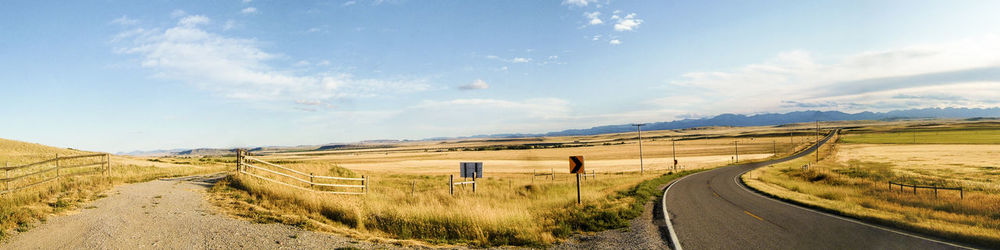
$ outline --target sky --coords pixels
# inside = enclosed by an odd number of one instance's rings
[[[938,107],[1000,107],[1000,1],[679,1],[577,0],[471,1],[359,0],[313,1],[226,0],[212,1],[4,1],[0,16],[0,138],[105,152],[182,148],[310,145],[380,139],[417,139],[501,133],[536,133],[605,125],[707,117],[725,113],[752,114],[806,110],[873,111]]]

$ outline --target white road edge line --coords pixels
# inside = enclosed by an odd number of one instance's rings
[[[757,168],[753,168],[743,172],[733,178],[735,183],[745,191],[758,196],[789,206],[822,215],[841,220],[882,230],[895,233],[902,235],[934,242],[965,249],[977,249],[969,247],[934,239],[912,234],[905,232],[860,221],[854,219],[841,216],[811,209],[763,195],[749,189],[742,184],[738,179],[748,172]]]
[[[661,206],[664,217],[670,236],[671,244],[671,248],[675,250],[682,250],[680,243],[675,230],[672,225],[669,214],[667,210],[666,201],[666,196],[668,192],[673,185],[690,176],[712,171],[716,169],[712,169],[703,171],[693,174],[682,177],[671,182],[665,190],[661,199]]]

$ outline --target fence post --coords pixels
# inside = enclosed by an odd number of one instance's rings
[[[310,182],[310,188],[313,189],[314,189],[314,174],[312,173],[310,173],[310,178],[309,176],[310,180],[309,180]]]
[[[58,154],[56,154],[55,161],[57,177],[61,176],[60,175],[60,169],[59,158]]]
[[[934,192],[935,198],[938,198],[938,191],[936,186],[932,187],[934,188]]]
[[[368,176],[364,175],[362,176],[363,188],[363,192],[366,193],[367,193],[369,184],[369,181]]]
[[[473,193],[476,193],[477,185],[477,177],[475,172],[474,172],[472,177],[473,181],[472,189]]]
[[[411,194],[412,196],[415,192],[415,181],[411,181]]]
[[[237,149],[236,160],[236,173],[238,176],[241,172],[242,158],[242,151],[241,149]]]
[[[452,175],[450,175],[449,178],[449,186],[450,194],[453,195],[454,195],[454,183],[453,185],[454,180],[454,176]]]
[[[962,199],[964,199],[964,192],[963,188],[959,187],[960,193],[961,200]]]
[[[534,181],[536,174],[536,170],[533,169],[533,173],[531,179],[531,185],[532,183],[533,185]]]
[[[5,191],[9,191],[10,190],[9,185],[9,169],[6,169],[7,168],[9,168],[9,162],[5,162],[5,187]]]
[[[110,161],[110,154],[105,154],[105,163],[106,173],[109,178],[111,176]]]
[[[913,192],[915,196],[917,193],[917,189],[916,185],[913,185]]]

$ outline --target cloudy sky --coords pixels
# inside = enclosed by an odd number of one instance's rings
[[[1000,1],[645,1],[605,0],[523,1],[417,1],[413,0],[281,1],[255,0],[203,1],[5,1],[0,15],[0,138],[110,152],[175,148],[318,144],[376,139],[414,139],[496,133],[533,133],[620,123],[662,121],[730,113],[749,114],[803,110],[878,111],[931,107],[1000,107]]]

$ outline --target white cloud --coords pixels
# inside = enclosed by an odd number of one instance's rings
[[[131,19],[124,15],[111,21],[111,23],[125,26],[129,26],[134,25],[138,23],[138,20],[134,19]]]
[[[619,21],[613,26],[616,31],[631,31],[638,28],[638,26],[644,21],[641,19],[636,19],[636,13],[632,13],[622,18],[620,18],[616,15],[611,18]]]
[[[254,14],[258,13],[258,10],[254,7],[248,7],[241,10],[241,13],[246,14]]]
[[[605,23],[599,18],[600,14],[600,12],[595,11],[593,12],[585,12],[585,14],[584,14],[589,20],[588,24],[591,25],[597,25]]]
[[[248,3],[252,2],[252,0],[242,0],[242,3]]]
[[[227,20],[223,26],[223,30],[229,30],[236,27],[236,22],[233,20]]]
[[[599,35],[594,35],[591,40],[594,41],[601,40],[599,39],[603,36]]]
[[[170,13],[171,18],[177,18],[182,17],[187,15],[187,13],[185,11],[178,9],[174,10]]]
[[[316,100],[295,100],[296,105],[297,104],[315,106],[319,106],[323,104],[323,102]]]
[[[178,26],[189,27],[193,27],[199,25],[206,24],[210,22],[210,19],[204,16],[198,15],[194,15],[192,16],[188,16],[184,17],[179,21],[178,22]]]
[[[435,113],[439,114],[458,113],[463,114],[456,116],[479,117],[484,120],[533,118],[540,119],[558,119],[567,118],[569,111],[568,102],[564,100],[556,98],[537,98],[520,101],[515,101],[495,99],[457,99],[446,101],[424,101],[413,108],[430,111],[420,113]]]
[[[589,5],[591,3],[595,3],[599,1],[597,0],[563,0],[562,4],[565,5],[570,5],[579,6],[581,7]]]
[[[324,100],[338,98],[357,98],[426,90],[430,86],[423,80],[401,79],[382,80],[358,78],[348,73],[327,72],[304,75],[299,75],[272,66],[270,62],[284,56],[263,51],[256,40],[228,37],[203,30],[197,25],[209,23],[209,19],[202,16],[188,16],[181,19],[176,26],[164,30],[154,29],[145,32],[125,31],[115,37],[120,41],[115,51],[122,54],[138,56],[141,60],[141,66],[153,70],[155,78],[183,82],[228,98],[259,101],[278,100]]]
[[[533,58],[521,57],[514,57],[509,59],[498,57],[500,56],[492,55],[487,55],[486,57],[487,59],[496,60],[508,63],[529,63],[535,60],[531,59]]]
[[[609,44],[614,45],[620,45],[622,42],[620,40],[616,39],[613,39],[609,41]]]
[[[895,109],[938,107],[976,107],[1000,105],[996,96],[1000,95],[1000,55],[1000,36],[989,36],[946,43],[919,45],[885,50],[819,58],[807,51],[790,51],[781,53],[769,60],[731,70],[685,73],[682,79],[669,82],[670,93],[685,92],[687,98],[680,108],[687,107],[704,113],[780,111],[811,109],[853,111],[883,111]]]
[[[487,89],[491,86],[484,81],[480,79],[477,79],[472,83],[464,85],[457,87],[461,90],[476,90]]]
[[[352,1],[354,0],[350,1],[347,1],[342,4],[342,6],[350,6],[356,4],[356,1]]]

